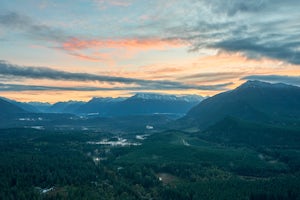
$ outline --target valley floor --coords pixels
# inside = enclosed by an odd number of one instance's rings
[[[300,199],[300,149],[296,147],[290,148],[276,147],[272,148],[261,146],[257,148],[249,146],[226,145],[219,143],[214,143],[196,134],[177,131],[167,131],[159,133],[146,134],[141,132],[133,132],[120,134],[94,131],[52,131],[21,128],[22,129],[0,129],[0,199],[140,199],[231,199]]]

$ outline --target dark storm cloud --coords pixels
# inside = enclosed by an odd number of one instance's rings
[[[273,75],[250,75],[252,76],[247,76],[242,78],[242,80],[257,80],[269,82],[276,83],[284,83],[294,85],[300,86],[300,76],[291,76]]]
[[[15,30],[22,31],[27,35],[35,39],[48,40],[59,42],[64,41],[69,38],[65,33],[58,29],[53,28],[46,25],[40,24],[28,17],[28,16],[24,15],[14,12],[7,12],[3,11],[0,15],[0,27],[1,25],[4,29],[7,28],[13,29]]]
[[[172,90],[187,89],[210,90],[223,90],[233,83],[229,83],[214,85],[199,85],[185,84],[180,82],[164,80],[147,80],[132,78],[123,77],[107,76],[93,74],[83,73],[75,73],[57,70],[45,67],[37,67],[19,66],[10,64],[4,61],[0,61],[0,75],[24,78],[37,79],[65,80],[66,81],[79,81],[84,82],[91,81],[106,82],[111,83],[136,84],[138,89],[150,89],[156,90],[167,89]],[[88,90],[92,90],[91,88]]]

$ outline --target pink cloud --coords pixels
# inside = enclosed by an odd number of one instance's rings
[[[104,62],[107,64],[115,64],[116,60],[121,59],[127,59],[131,58],[137,54],[142,51],[157,50],[162,50],[172,48],[179,48],[186,45],[183,41],[179,40],[166,40],[155,38],[149,38],[125,39],[88,39],[72,38],[62,43],[60,49],[64,50],[70,55],[74,56],[79,59],[84,60],[95,62]]]
[[[76,38],[72,38],[62,44],[62,48],[66,50],[79,50],[95,48],[100,49],[117,49],[138,50],[149,50],[153,49],[157,50],[164,49],[172,47],[180,47],[184,45],[183,41],[177,40],[172,40],[150,39],[119,39],[115,40],[111,39],[103,40],[84,40]]]

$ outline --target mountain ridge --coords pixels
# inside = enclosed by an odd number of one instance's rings
[[[0,99],[0,106],[1,110],[0,115],[1,118],[8,118],[16,114],[24,113],[28,112],[26,111],[13,103],[12,103],[1,98]]]
[[[180,121],[183,124],[188,124],[197,126],[201,129],[204,129],[225,118],[226,117],[236,117],[244,120],[257,121],[267,123],[281,123],[290,119],[300,118],[300,87],[279,83],[274,84],[258,81],[248,81],[236,88],[236,89],[221,93],[206,99],[190,110]]]

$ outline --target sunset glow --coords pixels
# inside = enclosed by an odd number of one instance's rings
[[[254,79],[271,82],[284,82],[288,84],[300,85],[300,66],[299,23],[300,15],[296,5],[299,1],[277,1],[276,5],[269,1],[254,0],[250,2],[234,0],[227,3],[222,1],[192,0],[183,1],[177,0],[168,1],[124,0],[113,1],[99,0],[65,0],[61,1],[43,0],[18,1],[14,0],[1,0],[0,8],[0,96],[22,101],[37,101],[54,103],[58,101],[79,100],[87,101],[93,97],[106,97],[129,96],[136,92],[154,92],[174,94],[194,94],[209,96],[234,88],[249,79]]]

